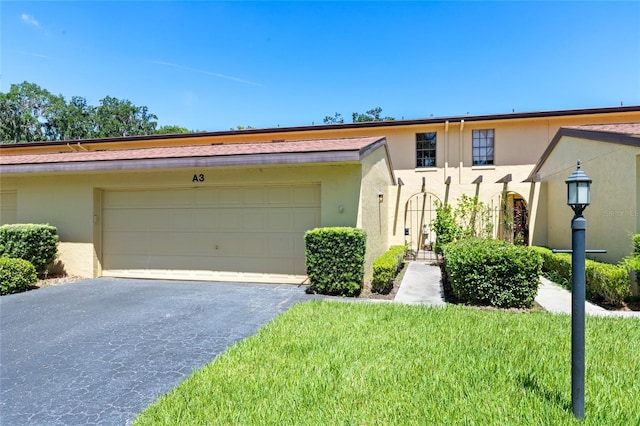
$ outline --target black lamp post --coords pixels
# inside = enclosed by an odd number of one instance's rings
[[[585,405],[584,397],[585,391],[585,258],[586,250],[585,243],[586,221],[582,214],[584,210],[590,203],[590,185],[592,181],[580,168],[580,161],[577,161],[577,168],[566,181],[568,191],[567,196],[567,204],[574,210],[574,216],[571,223],[572,233],[572,340],[571,344],[572,356],[571,372],[572,388],[572,409],[576,418],[580,420],[584,419]]]

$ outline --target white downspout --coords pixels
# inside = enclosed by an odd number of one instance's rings
[[[463,158],[464,160],[463,151],[463,136],[464,120],[461,120],[460,123],[459,147],[459,184],[462,184]]]
[[[444,154],[444,177],[442,178],[446,179],[448,175],[448,140],[449,122],[447,119],[445,122],[445,133]]]

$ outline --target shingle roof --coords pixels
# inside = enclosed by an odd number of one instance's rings
[[[572,129],[599,132],[614,133],[626,135],[630,135],[640,137],[640,123],[637,122],[633,123],[622,123],[600,124],[585,125],[569,126],[565,126],[565,128]]]
[[[360,152],[376,142],[385,139],[378,137],[363,137],[357,138],[306,140],[281,142],[243,143],[169,147],[99,151],[90,151],[41,154],[27,154],[5,155],[0,156],[0,165],[39,164],[107,161],[126,160],[140,160],[182,158],[232,156],[255,154],[287,154],[318,152],[356,151]]]
[[[634,122],[630,123],[619,123],[567,126],[560,128],[537,162],[529,176],[524,182],[530,182],[537,181],[537,175],[542,166],[556,146],[563,137],[571,137],[595,141],[605,143],[610,143],[636,147],[640,147],[640,122]]]
[[[355,129],[388,128],[399,126],[442,124],[449,122],[480,122],[487,121],[563,117],[579,115],[583,116],[616,113],[635,113],[640,112],[640,105],[628,106],[539,111],[470,115],[443,116],[415,119],[405,119],[386,121],[377,121],[323,125],[299,126],[204,132],[164,135],[144,135],[121,137],[112,137],[93,139],[58,141],[47,141],[11,144],[0,144],[0,150],[16,147],[35,146],[63,146],[67,143],[77,143],[88,144],[110,142],[120,143],[124,141],[145,141],[163,139],[172,139],[177,140],[204,137],[218,137],[244,135],[265,135],[265,139],[270,135],[277,134],[282,135],[291,132]]]
[[[222,144],[104,150],[91,151],[82,146],[76,147],[85,151],[54,153],[0,155],[0,172],[4,175],[32,173],[71,173],[93,171],[131,170],[239,166],[259,167],[273,165],[307,164],[358,163],[369,154],[380,148],[384,150],[390,182],[395,182],[385,137],[377,137],[365,137],[307,140]]]

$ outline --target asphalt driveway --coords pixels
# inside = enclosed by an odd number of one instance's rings
[[[253,334],[262,326],[297,302],[310,299],[302,287],[287,285],[211,283],[113,279],[101,278],[0,297],[0,425],[73,425],[96,424],[129,425],[140,411],[234,343]]]

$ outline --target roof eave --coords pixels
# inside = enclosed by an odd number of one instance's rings
[[[535,118],[547,118],[577,115],[589,115],[609,113],[640,112],[640,105],[632,106],[576,109],[495,114],[475,115],[465,115],[403,120],[375,121],[354,123],[284,127],[222,131],[156,135],[144,135],[76,140],[51,141],[9,144],[0,144],[0,149],[8,147],[51,146],[73,144],[88,144],[110,142],[119,142],[149,140],[202,138],[207,137],[245,135],[253,135],[310,131],[387,127],[419,125],[440,124],[463,121],[468,122],[505,120]]]
[[[540,179],[539,171],[556,146],[563,137],[571,137],[617,144],[640,147],[640,138],[636,136],[627,134],[611,132],[572,128],[568,127],[562,127],[557,132],[537,162],[526,181],[534,181],[534,179]]]
[[[344,151],[335,151],[292,153],[250,154],[218,156],[137,159],[119,160],[106,160],[75,162],[45,163],[29,164],[11,164],[2,166],[2,175],[17,174],[64,172],[71,173],[75,172],[96,171],[131,170],[185,168],[206,167],[283,165],[295,164],[360,162],[361,157],[358,150],[346,150]]]

